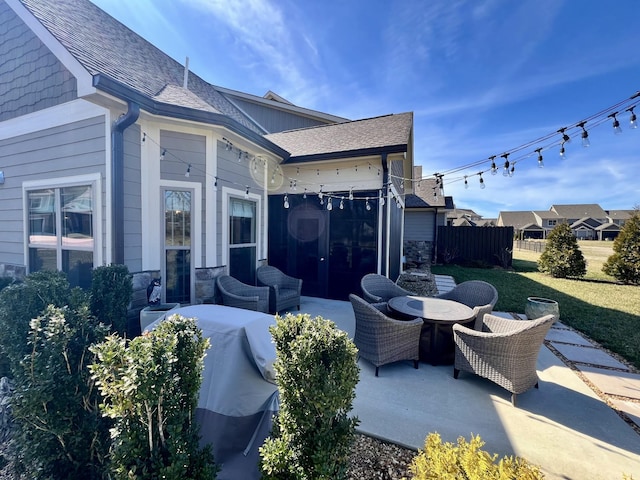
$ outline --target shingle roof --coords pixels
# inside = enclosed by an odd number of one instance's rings
[[[446,202],[445,198],[441,193],[440,189],[437,185],[435,179],[422,179],[416,183],[414,189],[414,194],[405,195],[405,206],[408,208],[425,208],[446,207]],[[435,192],[438,195],[434,195]]]
[[[405,152],[411,140],[413,113],[407,113],[388,115],[366,119],[295,130],[266,135],[265,138],[291,153],[291,161],[295,161],[297,157],[303,157],[332,154],[345,154],[370,149],[381,149],[389,147],[397,147]]]
[[[260,133],[255,125],[211,85],[192,72],[188,73],[188,91],[178,92],[183,87],[184,66],[179,63],[89,1],[85,0],[19,0],[38,20],[77,60],[92,75],[105,75],[146,96],[174,105],[224,114],[255,132]]]
[[[597,204],[577,204],[573,205],[569,204],[570,205],[552,205],[551,210],[556,212],[560,217],[568,219],[578,219],[586,217],[590,217],[596,219],[601,219],[606,218],[606,212]]]
[[[518,230],[522,230],[525,226],[529,226],[531,224],[536,224],[536,220],[532,211],[503,211],[499,213],[499,219],[503,227],[504,226],[512,226]]]

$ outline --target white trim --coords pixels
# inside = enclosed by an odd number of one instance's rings
[[[23,232],[23,246],[24,264],[29,268],[28,256],[29,244],[29,211],[27,199],[27,192],[33,190],[45,188],[57,188],[80,185],[92,184],[94,206],[92,219],[94,235],[93,260],[94,268],[103,264],[103,244],[102,240],[103,236],[102,201],[102,183],[100,173],[91,173],[82,175],[56,178],[25,181],[22,184],[23,216],[23,223],[24,227]]]
[[[21,19],[27,26],[45,45],[71,73],[77,79],[77,95],[81,97],[95,93],[96,91],[92,84],[92,76],[80,63],[28,10],[17,0],[5,0],[9,6]]]
[[[82,99],[79,99],[59,105],[27,114],[2,122],[0,130],[0,140],[6,139],[43,130],[92,118],[103,115],[109,117],[109,110]]]
[[[205,181],[205,210],[206,214],[205,223],[205,236],[206,240],[205,251],[206,267],[211,267],[216,266],[217,250],[217,203],[218,187],[214,186],[218,163],[217,152],[217,137],[210,133],[206,134]]]
[[[230,246],[229,241],[229,199],[234,198],[245,199],[245,191],[240,190],[228,187],[222,187],[222,209],[221,218],[222,230],[221,249],[222,247],[221,257],[222,265],[226,265],[228,270],[228,254]],[[258,213],[262,212],[262,196],[254,193],[249,193],[247,200],[256,201],[256,217],[256,257],[259,257],[259,254],[262,250],[262,244],[264,243],[261,238],[262,226],[262,215]],[[256,268],[258,263],[259,258],[256,258]]]

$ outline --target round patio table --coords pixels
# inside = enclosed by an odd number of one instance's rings
[[[420,342],[420,360],[429,362],[435,365],[453,363],[454,346],[452,326],[457,323],[467,326],[472,325],[475,316],[473,310],[465,305],[454,301],[430,297],[410,296],[399,296],[389,300],[388,305],[391,310],[408,319],[419,317],[423,318],[424,324],[422,330]]]

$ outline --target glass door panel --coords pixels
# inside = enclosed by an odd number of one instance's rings
[[[166,303],[176,303],[187,304],[191,303],[191,292],[192,266],[191,257],[192,205],[192,192],[184,190],[164,190],[164,248],[165,252],[164,267],[165,276],[164,281],[165,299]]]

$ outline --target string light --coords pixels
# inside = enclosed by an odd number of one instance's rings
[[[614,134],[618,135],[622,133],[622,128],[621,130],[620,124],[617,118],[617,116],[618,112],[614,112],[607,117],[613,119],[612,127],[613,127]]]
[[[491,166],[491,173],[492,175],[496,175],[498,171],[495,161],[496,156],[494,155],[488,158],[492,161]]]
[[[369,198],[367,196],[366,200],[365,207],[367,211],[370,211],[371,210],[371,206],[369,202]]]
[[[509,177],[513,177],[515,173],[515,163],[517,162],[513,162],[509,171]]]
[[[214,191],[217,191],[218,185],[218,178],[217,176],[213,178],[215,179],[214,182]]]
[[[464,179],[464,185],[465,189],[468,189],[469,187],[467,179],[467,177],[465,174]]]
[[[630,112],[630,128],[635,129],[638,127],[637,122],[637,117],[634,111],[635,105],[625,110],[629,112]]]
[[[190,177],[191,169],[191,164],[189,164],[185,173],[185,177],[189,178]]]
[[[285,192],[284,199],[284,207],[285,209],[289,209],[289,203],[288,196]]]
[[[381,191],[380,189],[379,193],[380,203],[381,206],[384,206],[385,204],[385,200],[382,189]]]
[[[143,136],[141,142],[143,144],[145,143],[146,139],[146,132],[143,132]]]
[[[480,187],[481,189],[485,189],[486,185],[485,184],[482,176],[482,172],[479,172],[479,181]]]
[[[560,151],[559,154],[561,158],[561,159],[566,160],[567,156],[565,146],[564,147],[565,143],[563,142],[562,142],[560,147]]]
[[[163,149],[160,156],[160,161],[163,161],[165,158],[165,154],[166,156],[167,150],[165,149]]]
[[[544,166],[542,152],[541,154],[542,148],[539,148],[534,151],[537,152],[538,156],[537,160],[538,162],[538,166],[539,168],[543,168]]]
[[[505,153],[500,156],[505,159],[504,164],[503,172],[503,176],[508,176],[509,174],[509,169],[510,163],[508,159],[510,153]]]
[[[350,187],[348,198],[351,202],[354,198],[353,191],[353,187]]]
[[[244,198],[247,199],[249,198],[249,188],[250,188],[247,184],[246,188]]]
[[[585,126],[586,122],[584,121],[579,123],[576,126],[580,127],[582,130],[581,136],[582,140],[582,146],[586,148],[590,146],[589,134],[585,128]]]
[[[333,197],[329,197],[327,203],[327,210],[330,211],[333,209],[332,198]]]
[[[565,127],[560,129],[556,131],[562,135],[562,142],[565,143],[570,143],[571,139],[569,135],[566,132],[567,128]]]
[[[306,199],[307,197],[307,190],[305,187],[303,195],[303,199]]]
[[[340,210],[343,210],[344,208],[344,197],[341,197],[339,206]]]

